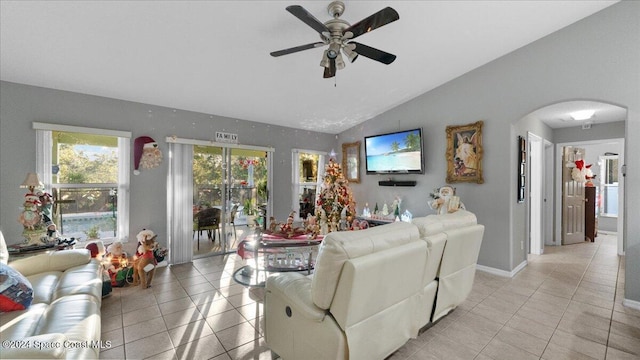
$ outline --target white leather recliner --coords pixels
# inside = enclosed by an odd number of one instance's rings
[[[359,231],[335,232],[326,236],[320,248],[313,276],[296,273],[285,273],[267,278],[265,302],[265,339],[268,346],[285,360],[294,359],[384,359],[417,335],[420,329],[450,312],[466,298],[472,287],[476,263],[484,229],[483,225],[477,225],[476,218],[472,213],[462,210],[453,214],[435,215],[414,219],[413,224],[400,222]]]
[[[323,241],[316,264],[314,277],[309,277],[296,273],[288,273],[268,278],[266,286],[265,313],[266,327],[265,338],[270,348],[284,359],[375,359],[387,357],[412,337],[416,337],[420,328],[427,322],[437,286],[433,278],[426,278],[429,251],[427,243],[419,238],[418,228],[410,224],[399,222],[362,231],[330,233]]]
[[[472,213],[465,210],[460,210],[453,213],[444,215],[431,215],[424,217],[414,218],[412,223],[419,228],[421,238],[439,250],[433,256],[440,258],[437,276],[438,282],[438,287],[436,304],[430,320],[434,322],[443,317],[463,302],[472,290],[477,261],[484,233],[484,226],[477,224],[477,217]],[[439,249],[443,245],[443,250]]]

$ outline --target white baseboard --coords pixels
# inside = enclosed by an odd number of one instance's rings
[[[490,267],[477,264],[476,265],[476,269],[484,272],[499,276],[512,278],[513,277],[520,271],[525,267],[527,266],[527,262],[526,260],[521,263],[515,268],[511,271],[507,271]]]
[[[633,309],[640,310],[640,301],[638,301],[627,299],[623,299],[623,303],[622,301],[623,306],[625,306]]]

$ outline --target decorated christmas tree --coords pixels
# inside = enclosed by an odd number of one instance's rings
[[[328,231],[334,231],[338,229],[338,225],[343,215],[349,224],[356,215],[355,210],[355,203],[351,189],[349,187],[348,181],[344,176],[342,172],[341,167],[333,158],[329,158],[329,162],[325,167],[324,179],[316,204],[316,215],[321,222],[325,220],[328,226]]]

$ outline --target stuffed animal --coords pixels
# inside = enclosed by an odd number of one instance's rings
[[[119,282],[116,278],[119,271],[128,267],[128,260],[127,253],[123,249],[123,244],[119,241],[117,241],[108,246],[106,255],[105,256],[108,261],[107,268],[108,273],[111,281],[112,286],[122,286],[125,284],[123,282]]]
[[[92,258],[94,258],[102,263],[103,257],[105,254],[105,249],[104,244],[100,241],[93,241],[86,244],[85,248],[89,250]],[[102,296],[104,297],[110,295],[112,291],[112,285],[110,277],[107,271],[103,267],[102,274],[103,272],[103,277]]]
[[[465,209],[465,207],[458,196],[455,196],[455,189],[450,186],[444,186],[439,188],[437,194],[433,195],[434,199],[428,203],[430,207],[436,211],[438,215],[442,215],[455,212],[460,209]]]
[[[133,266],[134,270],[133,281],[134,286],[141,284],[142,288],[147,288],[151,286],[151,282],[155,273],[155,269],[157,262],[154,254],[154,250],[157,245],[156,239],[157,235],[153,233],[153,231],[145,229],[138,234],[137,237],[139,244]]]

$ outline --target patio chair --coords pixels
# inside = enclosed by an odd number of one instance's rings
[[[196,231],[198,234],[197,240],[198,240],[197,248],[199,251],[199,245],[200,235],[203,230],[207,230],[208,238],[215,242],[216,236],[216,231],[220,232],[220,226],[221,210],[217,208],[210,208],[202,210],[194,215],[194,236]]]
[[[230,218],[229,224],[233,226],[234,240],[234,245],[237,240],[237,236],[235,224],[235,220],[236,214],[238,210],[238,204],[234,204],[230,212],[230,215],[229,220]]]

